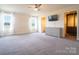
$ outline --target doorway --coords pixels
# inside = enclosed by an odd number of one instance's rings
[[[65,16],[66,17],[65,20],[65,37],[71,40],[76,40],[77,38],[77,12],[75,11],[71,11],[73,12],[66,13]]]
[[[45,32],[46,30],[46,17],[44,15],[41,19],[41,26],[42,32]]]

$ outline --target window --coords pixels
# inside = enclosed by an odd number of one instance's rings
[[[4,15],[4,32],[9,32],[10,31],[11,21],[11,17],[8,15]]]
[[[37,16],[32,16],[30,19],[30,30],[33,32],[37,32],[38,30],[38,20]]]
[[[12,34],[14,29],[14,25],[13,27],[14,23],[14,17],[12,13],[1,13],[2,26],[2,30],[4,34],[5,35]]]

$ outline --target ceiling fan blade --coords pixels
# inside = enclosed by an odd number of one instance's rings
[[[28,7],[28,8],[35,9],[36,8],[39,12],[40,10],[40,6],[43,4],[34,4],[29,6]]]
[[[39,8],[41,5],[42,4],[35,4],[35,8]]]

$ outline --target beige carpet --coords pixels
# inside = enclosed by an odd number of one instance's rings
[[[79,42],[77,41],[70,41],[65,39],[55,38],[57,37],[52,37],[42,33],[32,33],[34,34],[21,35],[13,36],[1,37],[0,40],[0,54],[3,55],[51,55],[58,54],[56,55],[63,54],[79,54]]]

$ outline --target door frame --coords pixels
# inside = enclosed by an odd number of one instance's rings
[[[45,32],[46,30],[46,16],[42,16],[41,19],[41,32]],[[44,21],[45,22],[43,26],[42,21]]]
[[[78,15],[78,14],[77,10],[75,10],[73,11],[65,12],[64,15],[64,36],[66,39],[66,26],[67,14],[74,13],[76,12],[77,14]],[[78,22],[77,23],[77,32],[78,30]],[[76,37],[76,41],[77,39],[78,34]],[[76,17],[78,18],[78,16]],[[78,21],[78,19],[76,20]]]

